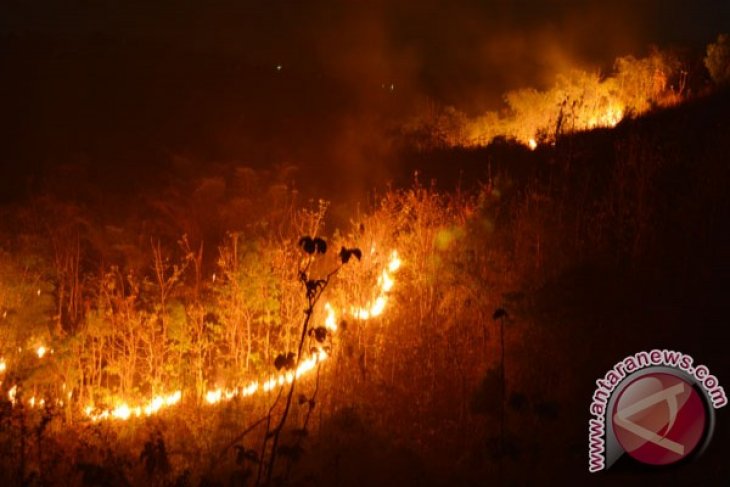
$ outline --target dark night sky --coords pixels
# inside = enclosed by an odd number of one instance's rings
[[[504,91],[521,86],[548,84],[555,73],[571,66],[606,68],[617,55],[645,53],[650,44],[702,48],[720,32],[730,31],[730,2],[719,0],[508,1],[442,0],[352,2],[328,0],[306,1],[231,1],[191,2],[179,0],[147,2],[6,0],[0,9],[0,98],[3,107],[2,164],[5,182],[16,177],[16,168],[85,160],[104,168],[124,164],[151,164],[179,153],[203,162],[231,160],[256,166],[287,162],[324,172],[343,162],[357,179],[374,169],[371,179],[388,171],[374,162],[387,159],[387,149],[381,142],[383,127],[424,99],[453,104],[472,114],[497,106]]]

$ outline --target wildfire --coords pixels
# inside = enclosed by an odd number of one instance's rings
[[[315,368],[317,364],[325,360],[328,356],[326,352],[320,349],[314,354],[305,360],[301,361],[295,372],[290,371],[277,375],[270,376],[261,386],[257,380],[242,388],[228,389],[220,388],[208,391],[205,396],[206,403],[211,404],[215,404],[225,400],[230,400],[236,397],[245,397],[250,396],[260,391],[267,392],[278,386],[293,382],[295,377],[298,379]]]
[[[394,285],[394,281],[392,274],[400,268],[401,262],[397,251],[392,251],[387,267],[382,272],[377,281],[378,287],[378,294],[374,300],[370,302],[368,306],[364,307],[351,307],[351,313],[356,319],[363,320],[368,320],[382,314],[388,302],[388,294],[392,289]]]
[[[388,292],[393,288],[394,282],[392,278],[387,271],[383,271],[379,279],[379,283],[383,292]]]
[[[163,409],[173,406],[179,403],[182,397],[182,391],[178,390],[168,395],[159,395],[155,396],[145,404],[135,406],[131,406],[125,402],[120,403],[115,407],[111,409],[98,409],[91,405],[86,407],[84,411],[87,416],[93,421],[109,419],[115,419],[126,420],[132,417],[150,416],[158,412]]]
[[[207,391],[203,398],[206,403],[211,405],[238,397],[248,397],[260,392],[268,392],[277,387],[292,383],[315,369],[317,365],[330,356],[321,348],[307,358],[300,361],[296,369],[271,376],[263,382],[254,381],[244,387],[238,388],[218,388]],[[107,419],[127,420],[133,417],[151,416],[161,410],[178,404],[182,397],[182,392],[178,390],[166,396],[162,395],[156,396],[143,405],[131,406],[125,401],[110,409],[100,409],[90,405],[85,408],[84,412],[92,421],[109,420]],[[387,265],[379,276],[376,289],[377,294],[374,300],[366,307],[352,307],[350,311],[353,317],[362,320],[366,320],[382,315],[389,301],[388,293],[394,288],[395,282],[393,274],[398,271],[403,263],[395,249],[390,255]],[[329,303],[324,303],[325,317],[324,326],[333,333],[337,331],[337,313],[334,307]],[[14,389],[11,401],[14,401]]]
[[[613,128],[624,118],[624,110],[621,106],[613,105],[608,108],[605,112],[593,116],[588,120],[586,128],[591,129],[601,127],[606,127]]]
[[[625,110],[618,101],[610,105],[607,109],[603,110],[587,111],[575,117],[573,130],[591,130],[597,128],[613,128],[621,122],[625,116]],[[525,145],[532,151],[536,150],[539,144],[536,137],[523,138],[518,136],[519,142]]]
[[[205,396],[205,402],[209,404],[215,404],[223,400],[229,400],[238,397],[247,397],[259,391],[260,387],[258,381],[255,381],[242,388],[228,389],[219,388],[214,390],[209,390]]]
[[[327,316],[325,320],[325,326],[328,330],[333,331],[337,331],[337,324],[335,311],[329,303],[325,303],[324,307],[326,312],[327,312]]]
[[[232,388],[219,388],[207,391],[203,398],[207,404],[214,404],[237,397],[248,397],[260,392],[268,392],[277,387],[289,384],[313,371],[317,365],[330,357],[321,347],[307,358],[300,361],[296,369],[271,376],[263,382],[254,381],[244,387]],[[150,416],[164,409],[177,405],[182,400],[182,390],[177,390],[168,394],[156,395],[146,401],[135,405],[125,401],[118,401],[115,406],[106,408],[93,405],[86,406],[84,410],[85,415],[94,422],[105,420],[128,420],[134,417]],[[402,263],[397,251],[392,251],[387,264],[378,277],[375,298],[365,307],[351,307],[350,313],[355,319],[366,320],[382,315],[389,301],[389,295],[395,284],[394,273],[398,271]],[[338,330],[337,310],[329,303],[324,303],[325,314],[324,325],[332,334]],[[43,407],[47,401],[42,398],[36,398],[34,394],[25,403],[31,407]],[[18,400],[18,389],[16,384],[8,392],[8,398],[14,406]],[[50,350],[41,344],[35,351],[37,356],[42,359]],[[6,361],[0,357],[0,374],[4,374],[7,368]],[[63,400],[56,400],[57,405],[64,406]],[[71,391],[66,394],[71,398]]]
[[[427,145],[445,143],[450,146],[482,146],[503,137],[520,143],[534,151],[540,143],[552,144],[559,135],[601,128],[612,128],[628,117],[637,117],[657,108],[675,105],[685,98],[684,80],[678,88],[669,83],[670,79],[684,76],[684,72],[677,69],[680,64],[674,55],[656,51],[645,58],[627,56],[616,58],[613,71],[601,74],[577,69],[569,69],[557,75],[552,86],[539,89],[529,87],[508,91],[504,97],[506,109],[488,111],[473,118],[453,107],[444,108],[440,114],[431,141],[419,142]],[[416,125],[428,130],[431,118],[425,114],[416,118]]]
[[[388,266],[388,270],[391,272],[397,272],[400,267],[402,263],[397,251],[393,250]]]

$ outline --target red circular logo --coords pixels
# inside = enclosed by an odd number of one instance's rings
[[[645,464],[662,465],[674,463],[690,455],[703,439],[707,417],[703,400],[693,386],[678,376],[668,373],[651,373],[637,378],[622,390],[614,405],[612,419],[615,436],[625,451],[633,458]]]

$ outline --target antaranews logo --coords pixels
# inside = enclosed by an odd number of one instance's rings
[[[597,386],[590,405],[589,435],[589,472],[596,472],[610,468],[625,454],[641,464],[656,466],[674,464],[685,459],[697,457],[710,442],[715,420],[714,410],[727,405],[727,397],[717,378],[703,365],[694,366],[693,357],[680,352],[654,349],[625,357],[596,382]]]

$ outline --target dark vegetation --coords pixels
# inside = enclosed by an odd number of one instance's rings
[[[565,136],[532,152],[521,145],[499,140],[483,149],[444,149],[403,154],[404,172],[349,222],[327,221],[327,203],[308,200],[294,189],[295,175],[286,167],[264,172],[220,163],[202,175],[178,161],[172,178],[160,177],[141,191],[111,192],[81,165],[62,166],[34,184],[32,193],[3,205],[0,234],[0,348],[7,365],[0,398],[0,470],[6,485],[251,485],[268,481],[297,485],[453,485],[647,482],[643,476],[624,478],[622,472],[587,477],[587,411],[595,381],[620,358],[639,350],[664,347],[692,354],[722,380],[730,378],[727,323],[730,282],[730,199],[726,193],[730,179],[730,92],[724,91],[605,129]],[[371,321],[348,320],[335,336],[307,334],[307,320],[322,321],[321,291],[339,308],[366,298],[390,249],[397,249],[404,263],[386,313]],[[296,387],[208,406],[204,391],[222,385],[242,385],[299,362],[305,339],[330,346],[332,358]],[[721,409],[714,439],[701,461],[659,474],[650,480],[717,485],[729,477],[725,443],[730,440],[730,421]],[[182,404],[148,418],[93,423],[83,416],[84,406],[182,388]],[[311,272],[321,283],[300,274],[302,253],[318,255]],[[40,342],[54,352],[39,360],[33,352]],[[23,403],[30,396],[47,399],[41,409]],[[336,275],[327,273],[345,260],[344,255],[356,255]],[[327,253],[319,240],[300,240],[303,235],[325,236]],[[18,384],[15,407],[8,399],[10,385]],[[362,249],[362,255],[339,253],[339,249]]]

